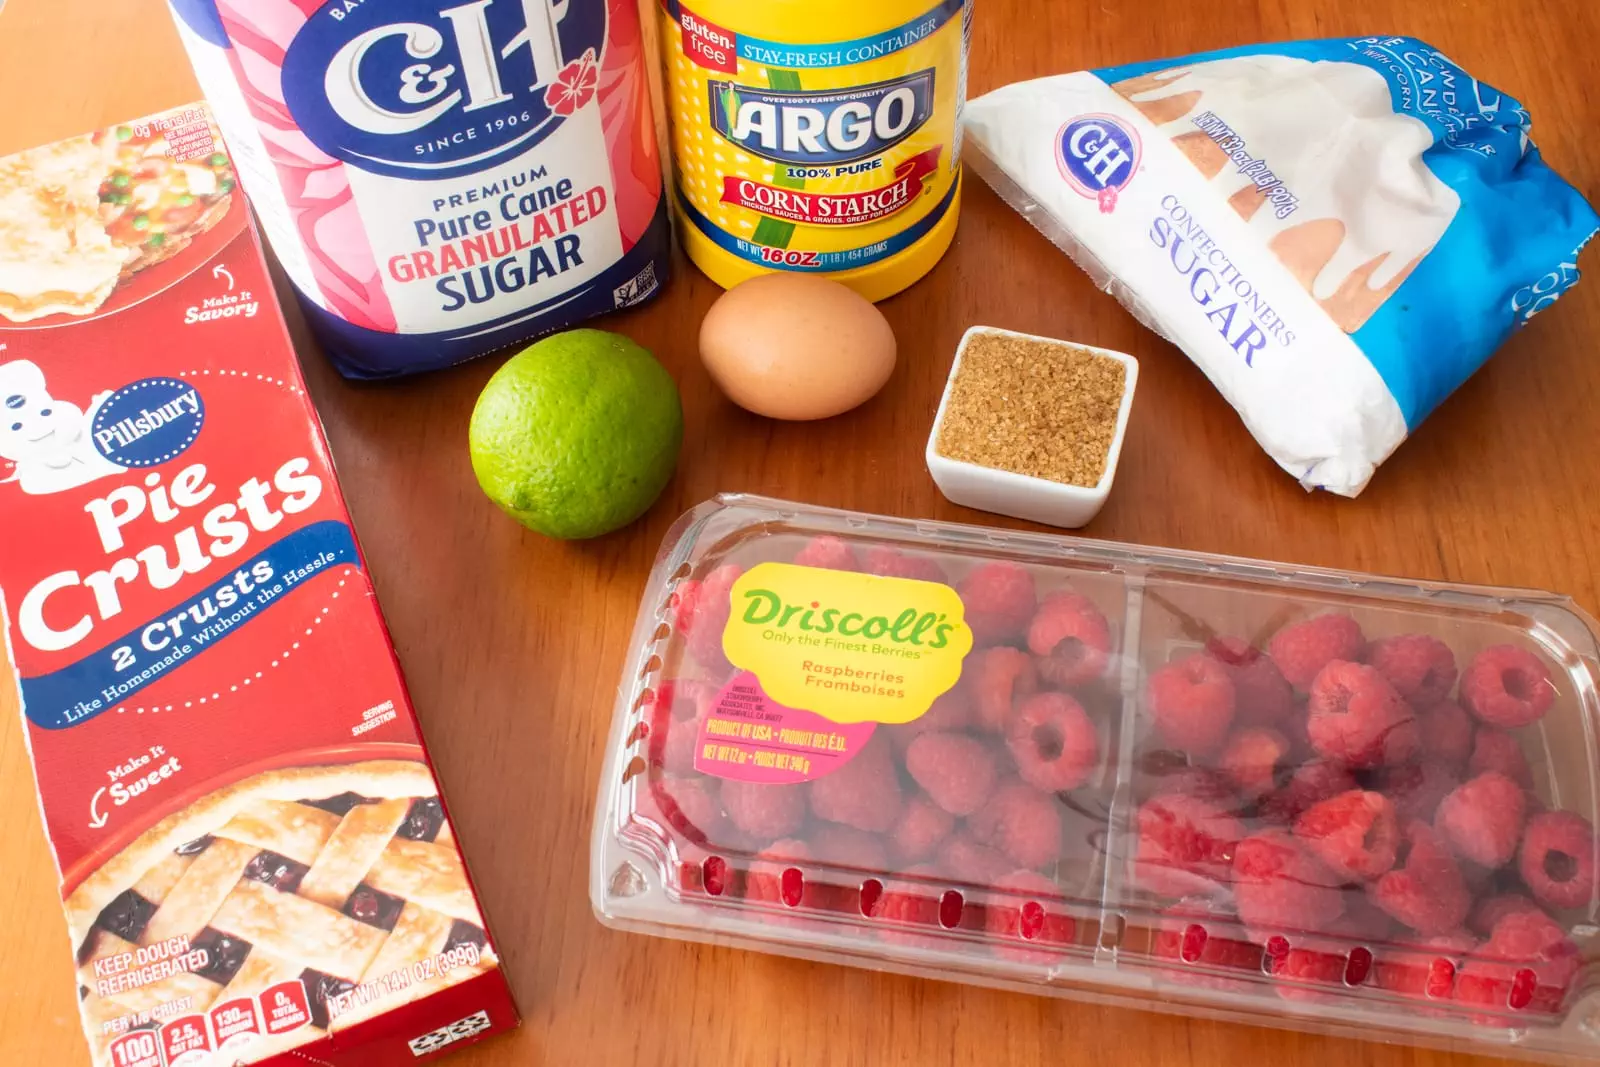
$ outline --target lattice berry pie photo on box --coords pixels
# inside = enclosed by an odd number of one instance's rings
[[[291,769],[266,773],[220,790],[151,828],[74,891],[65,903],[78,951],[81,1005],[90,1032],[116,1034],[164,1023],[144,1013],[186,1003],[194,1014],[233,1004],[256,1015],[259,1031],[240,1063],[292,1048],[490,969],[495,959],[427,766],[409,761],[369,761],[341,767]],[[141,969],[203,951],[205,963],[148,984],[132,984],[154,972]],[[274,1021],[274,994],[287,997],[290,1010]]]

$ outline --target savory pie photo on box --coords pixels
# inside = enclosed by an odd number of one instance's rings
[[[0,158],[0,316],[18,324],[57,315],[84,316],[100,310],[119,285],[143,270],[170,259],[223,218],[232,206],[237,180],[217,129],[205,108],[193,105]]]
[[[200,1067],[410,1064],[517,1025],[517,1012],[432,766],[261,253],[208,112],[198,104],[13,156],[0,164],[0,582],[7,652],[72,941],[78,1000],[93,1067]]]

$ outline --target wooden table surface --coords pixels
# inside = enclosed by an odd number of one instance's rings
[[[328,368],[283,296],[413,695],[527,1021],[522,1030],[451,1058],[459,1067],[541,1063],[645,1064],[1298,1063],[1387,1065],[1443,1062],[1442,1054],[1017,995],[609,932],[592,918],[586,885],[589,824],[608,720],[638,597],[661,536],[678,513],[719,491],[743,490],[887,514],[1022,526],[945,503],[923,468],[923,442],[959,335],[978,322],[1127,350],[1141,360],[1141,381],[1115,491],[1089,536],[1402,575],[1556,589],[1600,614],[1600,496],[1594,445],[1600,433],[1600,282],[1589,281],[1519,335],[1402,447],[1357,502],[1306,494],[1258,449],[1224,401],[1179,353],[1143,329],[978,182],[971,183],[955,247],[928,279],[882,306],[900,337],[901,363],[884,393],[860,410],[818,425],[772,423],[743,413],[716,392],[696,359],[696,324],[719,290],[685,263],[657,302],[602,322],[651,347],[680,381],[689,428],[679,472],[658,505],[631,529],[591,543],[559,544],[520,529],[481,496],[468,465],[465,427],[474,400],[499,358],[396,384],[348,385]],[[1398,6],[1376,0],[1263,0],[1198,6],[1188,0],[978,0],[970,81],[973,94],[1021,78],[1256,41],[1383,32],[1419,35],[1529,105],[1547,158],[1590,196],[1600,191],[1600,95],[1590,83],[1600,10],[1594,0],[1447,0]],[[0,154],[189,100],[198,94],[160,0],[9,0],[0,19]],[[0,1064],[84,1064],[68,943],[9,684],[0,720],[0,950]]]

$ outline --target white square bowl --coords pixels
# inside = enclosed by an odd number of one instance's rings
[[[1137,381],[1138,362],[1127,354],[1061,340],[975,325],[962,336],[928,440],[925,456],[930,473],[943,494],[952,502],[977,509],[1064,528],[1078,528],[1091,521],[1105,502],[1115,476]],[[978,335],[1003,336],[1088,351],[1118,361],[1125,366],[1125,386],[1103,474],[1095,487],[1087,488],[956,460],[937,453],[939,435],[962,359],[971,340]]]

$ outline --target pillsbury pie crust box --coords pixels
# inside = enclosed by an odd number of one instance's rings
[[[0,159],[0,575],[6,637],[76,959],[81,1013],[95,1067],[166,1067],[264,1063],[401,1064],[516,1025],[517,1014],[444,807],[315,415],[302,381],[230,163],[207,110],[193,105]]]

